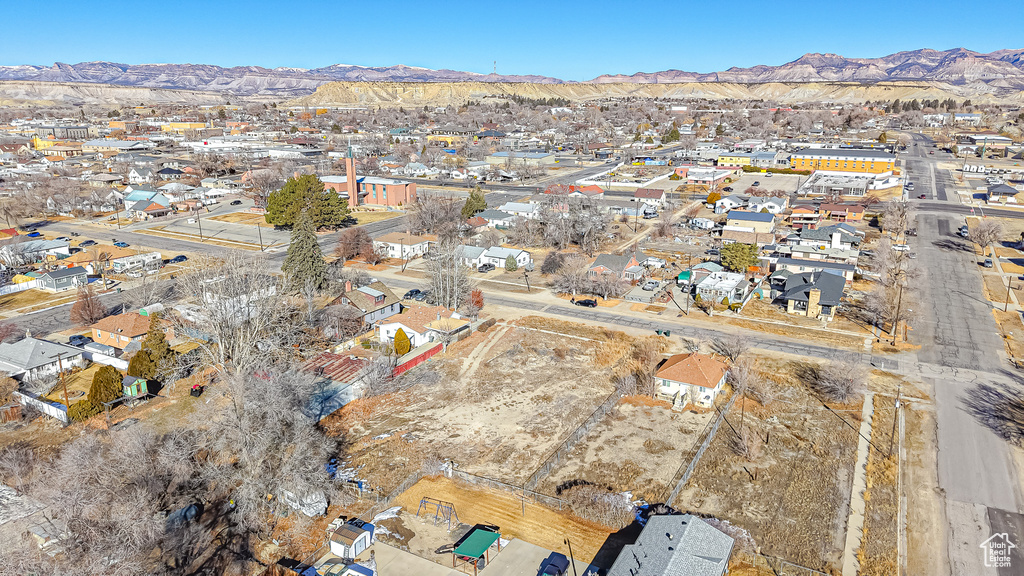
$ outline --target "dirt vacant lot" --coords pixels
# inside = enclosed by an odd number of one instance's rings
[[[611,364],[628,350],[631,339],[622,333],[561,322],[542,322],[543,329],[535,328],[525,319],[514,325],[502,323],[453,345],[422,367],[403,375],[404,391],[354,402],[324,421],[329,431],[346,440],[346,458],[344,464],[350,474],[388,492],[418,470],[436,471],[441,462],[453,460],[463,471],[521,485],[566,436],[581,424],[613,391]]]
[[[538,491],[554,495],[558,486],[576,480],[583,480],[619,491],[631,491],[634,497],[654,502],[664,498],[674,475],[690,454],[698,437],[715,415],[709,411],[673,411],[669,404],[638,397],[631,397],[622,401],[593,428],[585,439],[573,449],[568,458],[541,483]]]
[[[800,364],[791,361],[763,360],[759,367],[777,383],[778,399],[765,408],[752,400],[738,401],[729,414],[728,420],[732,426],[723,426],[702,459],[688,485],[673,503],[676,508],[714,516],[746,529],[765,553],[825,572],[839,569],[841,565],[853,472],[861,412],[861,401],[847,405],[828,404],[839,416],[825,409],[821,401],[799,382]],[[760,437],[760,455],[749,460],[738,456],[733,446],[736,435],[731,429],[741,429],[741,423]]]

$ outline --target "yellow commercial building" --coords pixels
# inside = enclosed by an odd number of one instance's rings
[[[169,132],[182,133],[189,130],[198,130],[206,128],[207,126],[205,122],[169,122],[160,126],[163,132]]]
[[[790,160],[792,169],[812,171],[818,170],[829,171],[871,173],[877,174],[894,171],[896,158],[893,154],[880,150],[856,149],[817,149],[815,150],[806,150],[792,154]]]
[[[752,159],[753,155],[748,153],[733,153],[729,154],[720,154],[718,158],[718,166],[748,166],[752,165]]]

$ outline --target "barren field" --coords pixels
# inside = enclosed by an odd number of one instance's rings
[[[898,446],[894,444],[892,456],[887,450],[893,437],[891,424],[895,415],[893,398],[879,395],[874,397],[874,411],[872,419],[872,442],[884,451],[870,449],[867,465],[867,487],[864,494],[865,504],[865,514],[861,547],[858,553],[861,574],[868,576],[882,576],[898,573],[897,550],[899,500],[897,492]]]
[[[401,378],[408,387],[394,394],[353,402],[323,422],[330,432],[346,438],[346,466],[352,475],[388,492],[421,468],[436,472],[438,463],[453,459],[461,470],[521,485],[557,445],[598,407],[613,390],[610,365],[627,350],[630,339],[621,333],[545,320],[542,329],[501,324],[450,346],[447,352]]]
[[[838,570],[841,564],[853,471],[856,455],[861,402],[844,405],[829,404],[840,416],[827,411],[798,379],[802,365],[791,361],[763,360],[760,368],[778,384],[777,400],[765,408],[752,400],[738,401],[729,414],[728,420],[732,426],[723,426],[702,459],[688,485],[673,504],[676,508],[715,516],[746,529],[765,553],[822,571]],[[741,423],[759,436],[760,455],[746,459],[737,455],[733,447]]]
[[[559,485],[575,480],[583,480],[618,491],[631,491],[634,497],[659,503],[668,494],[673,476],[688,457],[699,435],[714,417],[714,412],[689,410],[684,412],[673,411],[669,404],[652,400],[646,397],[630,397],[623,400],[594,427],[585,439],[573,449],[568,458],[541,483],[539,491],[554,495]]]

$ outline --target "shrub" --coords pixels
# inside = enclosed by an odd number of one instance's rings
[[[496,324],[496,319],[492,318],[481,323],[478,327],[478,332],[486,332],[488,329]]]
[[[68,417],[71,421],[79,422],[87,419],[100,413],[102,407],[94,403],[89,399],[87,399],[72,405],[67,411]]]
[[[562,497],[568,501],[574,513],[581,518],[608,526],[617,529],[624,527],[633,520],[632,505],[626,496],[595,485],[586,484],[569,488],[563,492]]]

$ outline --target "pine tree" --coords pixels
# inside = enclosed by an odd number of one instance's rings
[[[471,192],[464,205],[461,212],[462,216],[467,219],[472,217],[480,212],[486,210],[487,204],[481,189],[478,187]]]
[[[150,318],[150,323],[145,340],[143,342],[141,348],[148,351],[153,362],[157,364],[172,354],[172,351],[166,339],[166,336],[161,326],[160,318],[160,314],[153,314]]]
[[[506,271],[511,272],[515,272],[518,268],[517,262],[513,256],[511,255],[506,257],[505,266]]]
[[[292,230],[290,243],[282,269],[292,289],[297,291],[304,290],[321,290],[327,285],[327,268],[322,251],[318,243],[314,226],[311,218],[306,211],[299,215],[298,221]]]
[[[141,349],[130,359],[128,367],[128,375],[149,380],[155,379],[157,371],[157,364],[153,359],[149,350]]]
[[[326,189],[321,181],[314,175],[305,175],[289,179],[282,188],[270,193],[267,200],[267,208],[266,221],[274,226],[285,227],[293,227],[298,220],[300,214],[305,211],[309,212],[315,229],[324,228],[335,228],[341,225],[350,213],[347,201],[339,196],[332,190]]]
[[[123,392],[122,383],[122,375],[117,369],[111,366],[103,365],[95,374],[88,395],[88,401],[94,404],[99,405],[116,399],[122,396]]]
[[[400,356],[408,353],[411,349],[411,341],[403,329],[399,328],[395,334],[393,342],[395,352]]]

